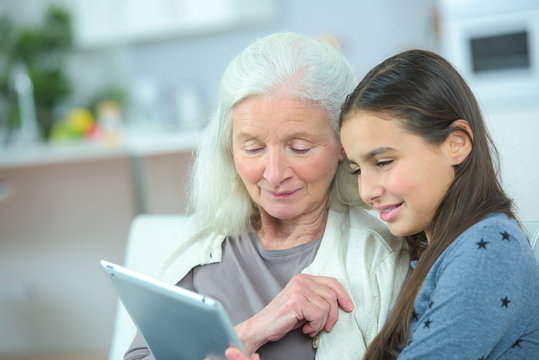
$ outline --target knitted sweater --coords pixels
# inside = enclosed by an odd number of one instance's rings
[[[503,214],[491,214],[464,232],[445,250],[429,272],[417,297],[411,319],[409,342],[398,358],[407,359],[539,359],[539,268],[525,233],[519,228],[516,221]]]

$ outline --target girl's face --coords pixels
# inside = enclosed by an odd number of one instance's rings
[[[398,120],[372,112],[358,111],[347,117],[341,128],[341,140],[353,172],[357,175],[359,193],[363,200],[380,214],[380,218],[387,223],[390,230],[393,234],[400,236],[412,235],[424,231],[429,239],[431,225],[434,213],[455,177],[453,167],[455,160],[450,149],[449,139],[439,145],[428,144],[423,138],[404,129]]]

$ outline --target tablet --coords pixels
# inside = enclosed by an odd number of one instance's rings
[[[108,276],[125,308],[145,340],[151,352],[157,360],[168,359],[201,360],[208,358],[213,359],[225,359],[224,354],[226,348],[232,345],[246,353],[224,308],[219,301],[199,294],[183,288],[159,281],[116,264],[101,260],[101,266]]]

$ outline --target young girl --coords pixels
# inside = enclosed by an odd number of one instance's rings
[[[412,263],[414,270],[407,280],[392,312],[381,331],[369,346],[363,359],[537,359],[539,355],[539,268],[525,234],[519,227],[511,208],[512,204],[500,185],[491,153],[495,152],[474,96],[463,79],[449,63],[435,53],[419,50],[410,50],[389,58],[370,71],[346,100],[341,113],[341,140],[353,172],[357,175],[359,192],[364,201],[380,214],[393,234],[404,237],[415,259]],[[228,360],[247,359],[230,348],[227,353]]]
[[[406,282],[393,311],[379,334],[370,345],[365,359],[496,359],[500,358],[535,359],[539,358],[539,269],[526,236],[520,228],[511,209],[512,203],[501,188],[490,151],[495,151],[482,119],[476,100],[466,83],[453,67],[440,56],[427,51],[411,50],[387,59],[368,73],[343,105],[341,115],[341,140],[353,171],[357,176],[360,195],[367,204],[377,211],[392,233],[404,237],[416,260],[412,264],[414,270]]]

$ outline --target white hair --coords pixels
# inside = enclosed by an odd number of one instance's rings
[[[337,48],[328,43],[305,36],[289,32],[271,34],[251,44],[232,61],[224,72],[221,82],[218,108],[207,124],[201,141],[198,147],[191,180],[191,206],[199,225],[210,230],[229,235],[241,234],[259,212],[251,199],[235,168],[232,147],[232,129],[231,112],[234,106],[247,97],[259,95],[293,97],[321,107],[327,112],[330,124],[334,130],[336,138],[339,139],[339,127],[338,120],[341,106],[347,95],[356,87],[356,81],[350,65]],[[357,182],[346,162],[340,162],[330,193],[329,204],[330,208],[339,209],[344,205],[361,204],[357,191]]]

